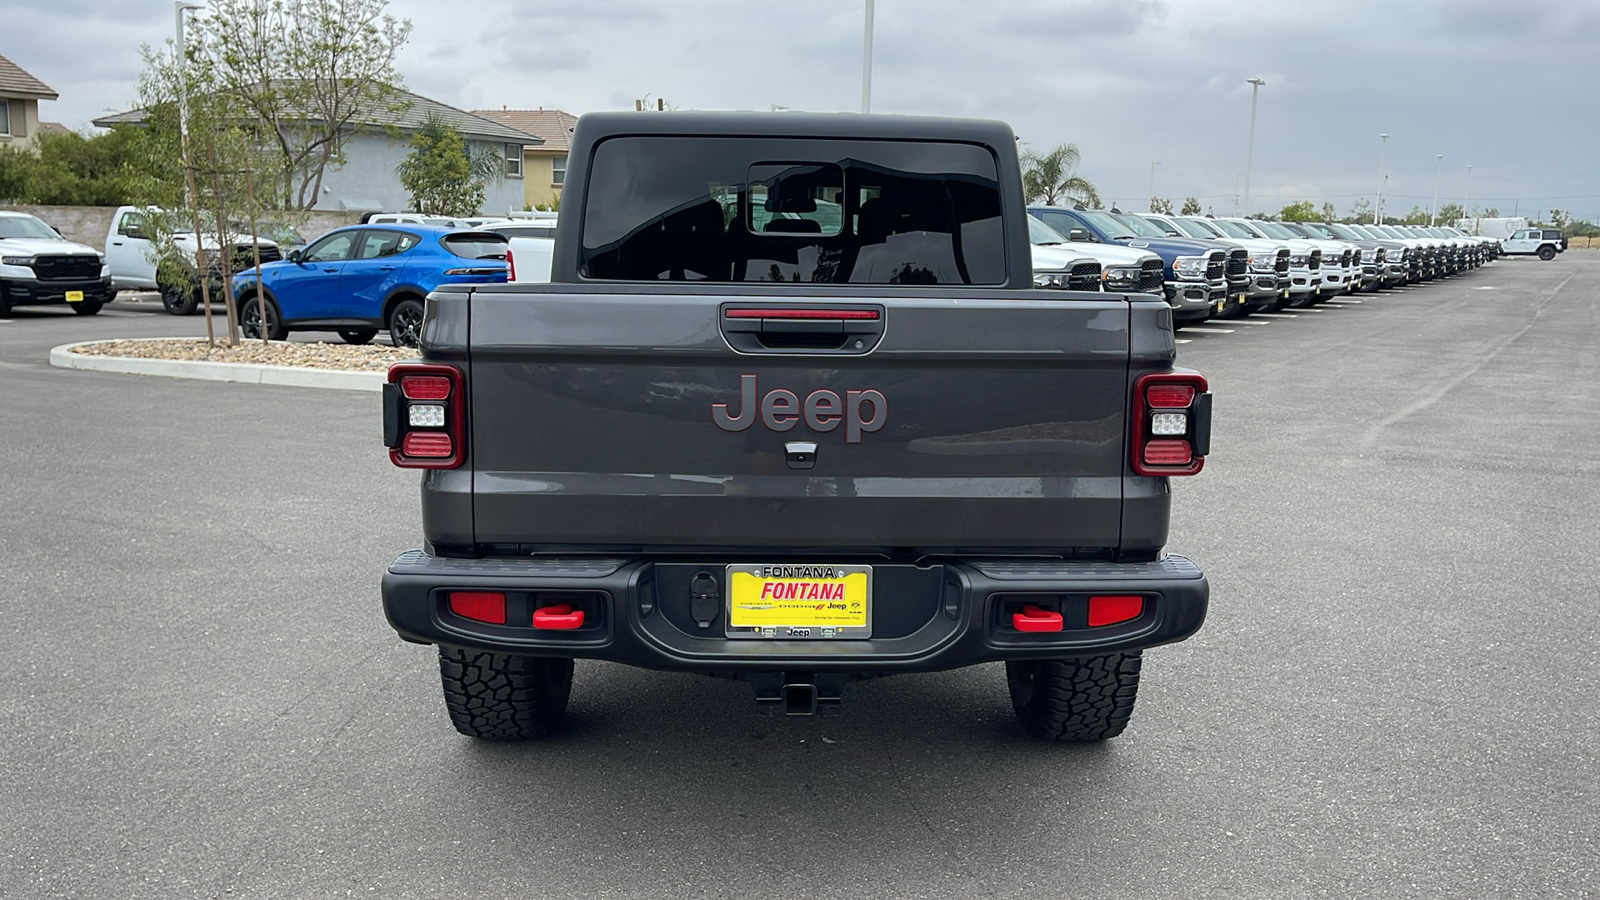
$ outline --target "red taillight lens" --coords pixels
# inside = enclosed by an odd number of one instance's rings
[[[391,463],[402,468],[450,469],[463,465],[466,455],[466,394],[462,371],[450,364],[407,362],[390,366],[384,391],[384,444],[389,448]]]
[[[1130,463],[1134,474],[1157,477],[1195,475],[1203,468],[1210,441],[1211,398],[1205,378],[1196,372],[1151,372],[1140,376],[1134,384],[1130,422]]]
[[[508,282],[516,282],[516,272],[513,252],[508,248],[506,253],[507,273],[507,278]]]
[[[1088,626],[1099,627],[1128,621],[1139,617],[1143,611],[1143,598],[1139,596],[1090,596],[1088,608]]]
[[[1146,444],[1143,450],[1143,460],[1146,465],[1157,466],[1182,466],[1190,463],[1195,459],[1189,442],[1182,440],[1154,440]]]
[[[443,376],[429,375],[405,375],[400,378],[401,389],[405,398],[411,400],[446,400],[451,394],[451,379]]]
[[[1146,394],[1146,402],[1152,408],[1170,409],[1177,408],[1184,408],[1190,405],[1196,394],[1194,387],[1188,385],[1168,384],[1155,384],[1148,387]]]
[[[455,451],[451,435],[438,432],[412,432],[405,435],[402,440],[401,452],[404,456],[423,459],[443,459],[451,457]]]
[[[725,314],[728,319],[773,319],[806,320],[877,321],[880,317],[878,310],[842,310],[819,308],[787,309],[764,309],[737,308],[726,310]]]
[[[451,592],[448,596],[448,602],[451,612],[461,617],[492,624],[506,624],[506,595],[498,592]]]

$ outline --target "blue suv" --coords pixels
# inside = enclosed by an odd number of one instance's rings
[[[443,284],[507,282],[507,238],[498,234],[437,226],[406,224],[373,224],[336,229],[282,260],[261,265],[261,296],[257,297],[257,276],[254,268],[233,277],[233,293],[245,337],[260,338],[263,327],[271,340],[284,340],[291,331],[335,331],[346,343],[363,344],[372,340],[380,329],[387,329],[395,346],[417,347],[427,293]]]

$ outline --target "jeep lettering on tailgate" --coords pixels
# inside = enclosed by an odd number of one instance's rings
[[[843,400],[835,391],[819,390],[811,392],[802,404],[797,394],[786,389],[774,389],[761,398],[759,405],[761,421],[769,429],[776,432],[788,432],[803,418],[810,429],[820,432],[831,432],[837,428],[842,418],[846,427],[846,443],[860,443],[862,434],[875,432],[883,428],[887,415],[887,399],[877,390],[848,390]],[[741,375],[740,405],[738,415],[731,414],[726,403],[712,403],[712,419],[718,427],[730,432],[741,432],[755,423],[757,408],[757,375]],[[870,408],[870,419],[863,415]]]

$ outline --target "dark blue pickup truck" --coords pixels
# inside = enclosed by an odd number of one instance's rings
[[[1210,451],[1211,395],[1201,374],[1176,367],[1172,309],[1158,296],[1035,288],[1014,135],[1004,123],[907,117],[682,113],[666,116],[590,114],[576,124],[550,284],[448,285],[429,295],[418,360],[393,367],[384,396],[384,438],[394,464],[422,470],[422,547],[396,558],[382,579],[384,611],[403,639],[437,646],[446,705],[457,730],[485,740],[541,737],[560,726],[579,658],[746,680],[763,710],[798,716],[833,711],[851,680],[1004,662],[1014,708],[1029,732],[1056,741],[1099,741],[1121,733],[1134,707],[1143,649],[1188,638],[1205,620],[1209,583],[1194,562],[1166,552],[1173,478],[1199,474]]]
[[[1231,314],[1244,302],[1249,291],[1248,252],[1235,245],[1217,241],[1170,236],[1150,223],[1100,210],[1085,210],[1035,205],[1027,210],[1072,240],[1119,244],[1151,251],[1161,256],[1165,265],[1166,295],[1176,322],[1194,324],[1214,315]]]

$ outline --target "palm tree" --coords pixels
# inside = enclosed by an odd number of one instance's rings
[[[1098,208],[1102,203],[1094,184],[1074,173],[1080,162],[1080,153],[1075,144],[1060,144],[1048,153],[1040,154],[1031,150],[1024,152],[1021,157],[1023,186],[1028,203],[1041,201],[1049,205],[1056,205],[1059,200],[1067,200]]]

